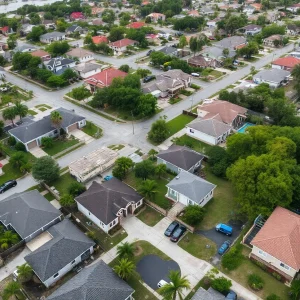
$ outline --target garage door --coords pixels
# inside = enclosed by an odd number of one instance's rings
[[[27,144],[27,146],[29,150],[38,146],[36,139],[35,141],[33,141]]]
[[[77,123],[74,124],[68,127],[68,133],[78,128],[78,127]]]

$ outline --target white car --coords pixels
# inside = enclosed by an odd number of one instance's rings
[[[169,283],[164,280],[160,280],[158,284],[157,283],[158,288],[162,288],[161,287],[166,285],[167,284]]]
[[[17,281],[18,275],[18,270],[16,269],[13,273],[13,280],[16,281]]]
[[[9,91],[8,90],[8,88],[6,87],[0,87],[0,91],[3,92]]]
[[[194,77],[199,77],[201,75],[197,73],[192,73],[190,74]]]

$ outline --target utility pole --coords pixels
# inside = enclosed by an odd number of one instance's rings
[[[194,96],[193,94],[191,101],[191,107],[190,111],[192,112],[193,104],[193,100]]]
[[[134,136],[134,126],[133,117],[134,119],[133,115],[133,111],[131,111],[132,119],[132,124],[133,134]]]

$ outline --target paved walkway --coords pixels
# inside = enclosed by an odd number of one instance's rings
[[[170,137],[162,143],[163,144],[158,145],[158,149],[161,150],[165,150],[169,148],[173,143],[172,141],[174,138],[178,138],[186,134],[186,129],[185,127]]]
[[[171,242],[168,238],[163,235],[165,229],[169,224],[170,222],[166,217],[153,227],[148,226],[134,216],[129,216],[124,220],[122,225],[128,234],[127,238],[122,241],[134,242],[138,240],[146,240],[160,250],[166,254],[172,259],[178,263],[180,267],[182,275],[187,277],[191,284],[192,288],[202,279],[207,272],[214,267],[207,262],[191,255],[176,244]],[[236,282],[232,281],[232,288],[238,295],[246,300],[259,300],[260,298]],[[112,261],[117,255],[117,245],[99,258],[108,263]],[[185,297],[190,291],[185,291]],[[221,273],[218,275],[228,277]]]

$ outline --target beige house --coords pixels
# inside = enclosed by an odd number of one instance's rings
[[[81,182],[85,182],[107,170],[113,166],[115,162],[118,157],[118,153],[117,152],[106,147],[102,147],[75,161],[70,164],[69,167],[70,174],[76,177],[77,181]]]
[[[157,23],[159,21],[165,21],[166,17],[164,14],[158,13],[152,13],[148,15],[149,16],[146,16],[150,18],[152,23]]]

